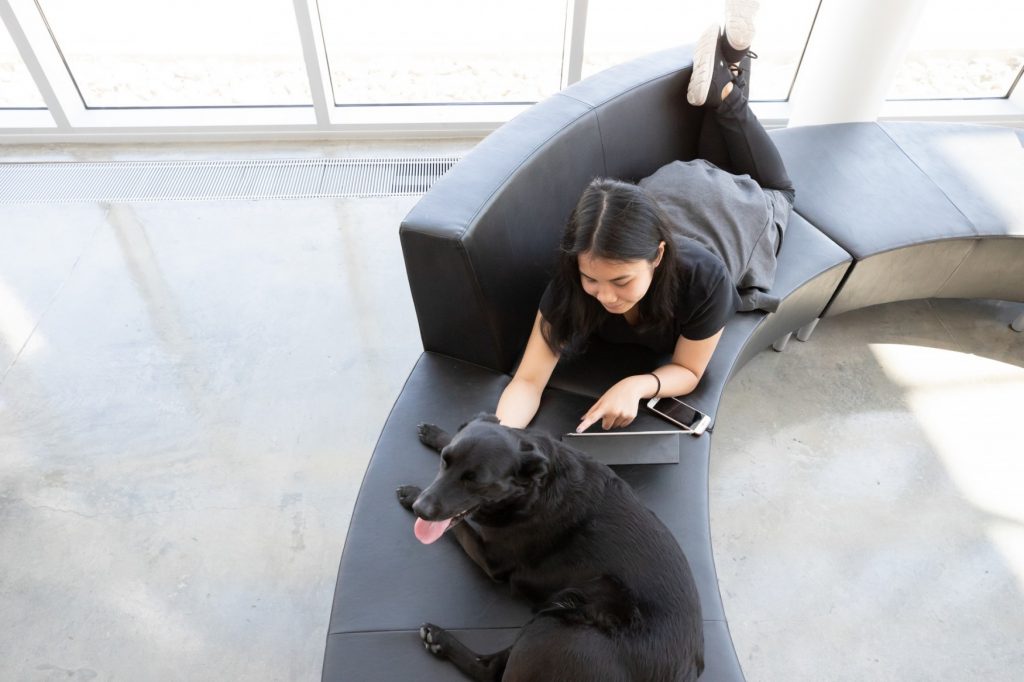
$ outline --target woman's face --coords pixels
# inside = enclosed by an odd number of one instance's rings
[[[582,287],[586,293],[596,298],[610,314],[625,314],[641,300],[651,286],[655,269],[660,264],[664,250],[663,242],[659,247],[658,255],[654,261],[648,261],[644,259],[623,261],[592,257],[587,251],[578,255],[578,265]]]

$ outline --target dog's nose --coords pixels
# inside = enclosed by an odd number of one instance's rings
[[[435,501],[421,494],[414,502],[412,506],[413,512],[418,516],[426,520],[433,520],[436,516],[438,512],[438,506]]]

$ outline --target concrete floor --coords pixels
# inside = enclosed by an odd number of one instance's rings
[[[823,321],[807,344],[790,343],[785,353],[764,352],[755,357],[725,391],[712,448],[710,491],[712,534],[723,599],[740,661],[749,680],[1021,680],[1024,673],[1024,443],[1024,335],[1007,328],[1021,305],[981,301],[909,301],[861,310]]]
[[[0,207],[0,565],[0,680],[318,680],[334,582],[352,503],[377,435],[421,347],[398,244],[397,224],[417,199],[413,198]],[[743,667],[750,680],[1017,679],[1024,666],[1024,469],[1019,424],[1024,397],[1024,336],[1006,328],[1022,306],[987,302],[907,302],[856,312],[822,323],[810,342],[758,355],[727,390],[715,438],[711,487],[713,535],[725,603]],[[370,152],[391,155],[458,151],[465,143],[272,148],[267,155]],[[94,150],[18,150],[19,159],[81,158]],[[205,158],[252,157],[252,149],[186,150]],[[168,149],[125,151],[122,158],[183,156]]]

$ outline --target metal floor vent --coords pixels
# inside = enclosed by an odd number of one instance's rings
[[[423,158],[296,159],[284,160],[78,162],[0,163],[0,203],[62,203],[106,201],[123,202],[218,200],[288,199],[332,197],[372,197],[414,195],[426,193],[435,181],[458,161],[459,157],[429,157]]]

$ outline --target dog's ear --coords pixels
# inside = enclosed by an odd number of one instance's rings
[[[472,419],[462,424],[458,427],[457,431],[461,431],[473,421],[481,421],[495,423],[500,423],[500,422],[496,415],[489,413],[481,412]]]
[[[517,474],[517,478],[526,481],[531,481],[537,483],[542,482],[548,474],[549,466],[549,459],[535,448],[532,443],[525,441],[520,441],[520,449],[519,468]]]

